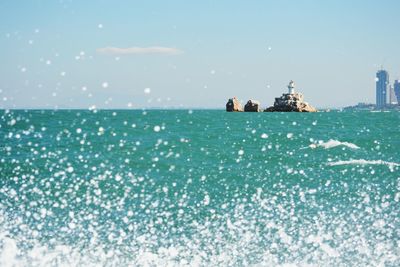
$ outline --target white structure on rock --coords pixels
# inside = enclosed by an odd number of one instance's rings
[[[295,84],[293,80],[292,79],[289,83],[288,88],[288,92],[289,94],[293,94],[295,93],[294,90]]]

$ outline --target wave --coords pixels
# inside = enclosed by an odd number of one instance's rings
[[[339,234],[342,229],[346,232],[354,232],[355,221],[361,221],[366,214],[357,214],[333,219],[329,217],[320,220],[318,225],[298,224],[291,229],[281,223],[288,220],[289,213],[281,213],[277,216],[267,218],[257,215],[266,213],[262,206],[269,207],[274,201],[261,198],[253,203],[251,216],[247,218],[241,217],[243,212],[247,207],[234,208],[238,218],[227,216],[218,219],[209,225],[196,225],[196,234],[190,238],[185,236],[172,239],[170,244],[166,243],[164,237],[155,236],[149,232],[135,238],[126,245],[119,236],[119,244],[107,244],[97,238],[70,244],[58,241],[48,244],[43,244],[38,240],[29,240],[27,245],[25,236],[10,237],[8,233],[0,234],[0,266],[10,267],[29,266],[87,266],[230,266],[243,265],[243,261],[249,266],[342,266],[351,261],[354,266],[376,266],[383,261],[391,265],[399,260],[395,244],[389,242],[384,246],[375,239],[368,239],[370,247],[361,247],[349,255],[348,251],[355,243],[364,244],[368,241],[364,237],[370,232],[368,227],[361,232],[345,239]],[[256,229],[260,217],[267,230],[264,235],[260,235]],[[381,220],[371,217],[372,221],[382,225]],[[396,230],[388,226],[388,234]],[[329,229],[330,224],[338,225]],[[153,242],[157,239],[160,243]]]
[[[343,142],[336,140],[331,139],[326,142],[320,141],[317,143],[311,144],[309,147],[313,148],[322,147],[326,149],[333,148],[339,146],[343,146],[348,147],[352,149],[359,149],[360,147],[352,143],[347,142]]]
[[[330,214],[328,208],[316,222],[307,215],[300,213],[293,218],[292,209],[299,207],[303,207],[304,203],[291,202],[294,197],[303,198],[305,203],[313,203],[324,206],[326,202],[314,198],[315,189],[308,188],[286,191],[289,197],[280,199],[260,188],[247,198],[233,198],[231,202],[226,202],[226,208],[215,212],[211,220],[206,219],[206,223],[199,221],[189,212],[182,213],[179,222],[185,222],[184,226],[177,227],[175,233],[164,227],[157,229],[156,225],[145,220],[136,221],[142,226],[129,229],[129,225],[135,225],[134,216],[123,226],[116,223],[125,221],[98,221],[95,217],[87,228],[79,215],[75,217],[79,226],[64,231],[67,236],[74,236],[79,233],[83,234],[81,238],[69,240],[61,233],[51,238],[51,243],[46,241],[47,231],[46,227],[39,229],[24,224],[24,219],[17,214],[15,219],[1,221],[2,218],[10,218],[0,204],[0,266],[13,267],[28,266],[204,266],[346,266],[350,262],[355,266],[376,266],[383,262],[389,266],[397,266],[400,260],[397,245],[391,241],[396,234],[397,214],[394,205],[379,213],[371,213],[367,210],[346,209],[342,212]],[[167,214],[162,205],[153,208],[160,214]],[[171,221],[175,226],[177,221],[170,218],[160,222],[168,225]],[[393,221],[393,224],[385,224],[381,214],[387,215],[387,221]],[[382,227],[386,230],[380,235],[373,234]],[[113,222],[117,229],[102,226]],[[354,250],[354,244],[361,244]],[[363,227],[359,229],[361,222]]]
[[[400,163],[391,162],[380,160],[372,160],[358,159],[354,159],[352,160],[332,162],[326,163],[330,166],[350,165],[385,165],[389,167],[392,171],[394,168],[395,167],[400,166]]]

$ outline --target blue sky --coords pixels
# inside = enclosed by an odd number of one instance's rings
[[[339,107],[357,103],[375,101],[375,72],[382,64],[389,72],[392,80],[400,77],[399,29],[400,21],[400,1],[391,0],[371,1],[366,0],[340,1],[283,0],[278,1],[0,1],[0,108],[87,108],[93,106],[101,108],[185,107],[223,108],[228,97],[236,96],[244,101],[257,98],[265,106],[273,105],[273,99],[282,93],[291,79],[295,80],[298,90],[303,92],[307,101],[318,107]]]

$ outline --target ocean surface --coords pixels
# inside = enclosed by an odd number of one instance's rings
[[[0,110],[0,266],[400,266],[400,112],[326,112],[305,114],[299,113],[227,113],[221,110],[28,110]]]

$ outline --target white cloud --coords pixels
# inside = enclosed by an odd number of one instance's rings
[[[101,54],[116,55],[138,54],[158,54],[171,55],[175,55],[183,53],[184,52],[180,50],[175,48],[156,46],[153,47],[131,47],[125,48],[111,47],[99,48],[98,47],[97,52]]]

